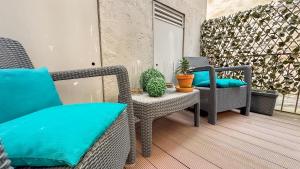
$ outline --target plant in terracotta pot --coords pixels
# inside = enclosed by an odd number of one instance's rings
[[[185,58],[183,57],[180,61],[180,66],[177,68],[176,73],[176,78],[178,82],[180,88],[192,88],[192,84],[194,77],[194,75],[190,73],[189,74],[190,65],[189,61]]]

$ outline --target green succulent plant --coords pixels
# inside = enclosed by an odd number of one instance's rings
[[[143,72],[140,78],[140,83],[143,89],[143,90],[147,92],[147,85],[150,79],[153,78],[157,77],[159,78],[163,78],[161,79],[165,80],[165,78],[163,74],[159,71],[157,69],[151,68]]]
[[[188,72],[190,68],[190,64],[188,60],[184,57],[180,60],[180,65],[176,70],[176,74],[187,74],[190,72]]]
[[[164,93],[165,95],[166,89],[166,83],[164,79],[160,77],[153,77],[155,78],[151,78],[147,84],[146,89],[147,87],[147,91],[150,97],[159,97],[163,95]]]

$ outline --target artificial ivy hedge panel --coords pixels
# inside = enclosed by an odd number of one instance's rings
[[[267,5],[257,7],[247,11],[237,13],[233,15],[208,20],[203,23],[201,30],[201,56],[206,56],[210,59],[211,63],[217,66],[234,66],[248,64],[252,65],[253,71],[253,87],[266,90],[276,90],[284,94],[295,93],[300,92],[300,58],[299,54],[300,50],[300,36],[299,32],[300,24],[300,0],[280,0]],[[233,75],[240,78],[242,74],[225,74],[231,76]]]

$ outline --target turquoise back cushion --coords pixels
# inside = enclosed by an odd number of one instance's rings
[[[83,104],[65,105],[53,107],[41,110],[4,123],[0,124],[0,136],[13,166],[67,166],[74,167],[88,150],[106,131],[126,108],[126,104],[110,103],[95,103],[91,104]]]
[[[217,87],[220,88],[227,88],[238,87],[242,86],[247,85],[247,83],[243,81],[236,79],[217,79],[216,82]],[[199,87],[210,87],[210,82],[208,79],[207,81],[203,81],[197,84],[196,86]]]
[[[193,72],[194,76],[193,82],[193,86],[196,86],[200,83],[205,81],[209,81],[210,79],[209,71],[201,71],[199,72]],[[217,74],[215,74],[216,79],[217,78]]]
[[[204,81],[210,80],[209,79],[209,71],[201,71],[199,72],[193,72],[194,76],[193,83],[194,86]]]
[[[47,69],[45,68],[38,69],[0,69],[0,123],[5,122],[41,109],[53,106],[61,105],[62,103],[55,88],[54,83]]]

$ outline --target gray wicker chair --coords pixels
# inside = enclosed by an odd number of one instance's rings
[[[240,113],[244,115],[248,116],[250,111],[251,93],[251,83],[252,79],[251,72],[251,67],[247,65],[233,67],[215,68],[209,64],[208,58],[204,57],[186,57],[190,63],[193,71],[209,71],[210,79],[210,88],[204,87],[195,87],[200,90],[201,110],[208,113],[208,122],[213,125],[216,124],[217,118],[217,113],[233,109],[240,109]],[[217,88],[216,83],[215,72],[220,72],[223,71],[243,71],[244,77],[244,81],[248,83],[248,85],[237,88]]]
[[[107,67],[59,72],[52,73],[53,81],[63,80],[85,78],[99,76],[116,75],[118,83],[119,93],[119,102],[128,104],[127,110],[122,113],[116,121],[106,132],[89,150],[84,156],[75,168],[85,168],[96,169],[101,168],[105,169],[112,168],[112,169],[119,168],[123,168],[126,162],[131,164],[135,162],[136,153],[135,146],[135,121],[133,113],[133,108],[127,71],[125,67],[121,66],[113,66]],[[7,38],[0,38],[0,69],[9,68],[34,68],[22,45],[18,42]],[[0,142],[0,169],[8,169],[12,168],[3,149]],[[51,167],[54,168],[70,168],[68,167]]]

